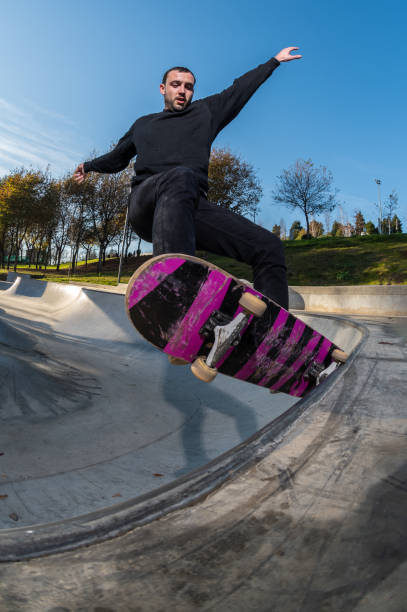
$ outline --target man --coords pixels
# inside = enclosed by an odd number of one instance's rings
[[[235,213],[207,201],[209,156],[212,143],[220,131],[237,115],[253,94],[281,63],[298,59],[302,56],[290,54],[299,47],[289,47],[283,49],[273,58],[235,80],[232,86],[218,94],[192,102],[195,80],[193,73],[186,67],[173,67],[165,73],[160,88],[164,101],[164,110],[138,119],[110,153],[79,165],[74,174],[75,181],[82,182],[87,172],[112,173],[122,171],[137,154],[129,208],[129,218],[134,231],[143,239],[153,243],[154,256],[164,253],[181,253],[193,255],[196,248],[231,257],[249,264],[253,267],[254,287],[284,307],[288,308],[288,291],[283,246],[276,235]]]

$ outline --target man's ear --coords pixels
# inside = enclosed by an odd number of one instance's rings
[[[160,85],[160,92],[163,96],[165,93],[165,86],[162,82]]]

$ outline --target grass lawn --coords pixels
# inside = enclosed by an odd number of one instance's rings
[[[337,238],[325,237],[317,239],[292,241],[284,241],[285,253],[288,271],[288,281],[290,285],[307,286],[387,284],[407,284],[407,234],[379,235],[345,238]],[[220,267],[227,269],[235,276],[252,279],[251,268],[223,257],[214,256],[207,254],[206,258]]]
[[[407,234],[379,235],[348,238],[339,238],[323,237],[318,239],[291,241],[284,241],[285,252],[288,270],[288,280],[290,285],[355,285],[378,284],[407,284]],[[118,258],[107,259],[101,275],[97,274],[97,261],[80,262],[74,275],[70,274],[69,264],[63,264],[58,272],[52,265],[45,271],[21,266],[17,268],[18,273],[26,273],[39,276],[44,280],[50,280],[58,282],[77,281],[113,285],[117,284]],[[228,258],[200,252],[196,254],[225,269],[237,277],[252,280],[251,268],[247,265]],[[127,282],[134,271],[149,256],[133,257],[124,263],[121,282]],[[3,278],[7,270],[0,270]]]
[[[310,240],[290,241],[286,244],[286,256],[289,273],[289,285],[356,285],[379,284],[407,284],[407,234],[394,234],[381,236],[376,235],[348,238],[323,238]]]

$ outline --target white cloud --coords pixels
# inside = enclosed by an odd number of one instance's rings
[[[42,108],[32,103],[31,101],[24,99],[25,106],[30,106],[31,110],[36,113],[45,115],[45,116],[54,118],[61,122],[66,124],[70,126],[75,126],[75,122],[72,120],[57,112],[48,109]]]
[[[74,144],[83,143],[82,137],[75,129],[74,123],[70,120],[55,112],[37,107],[27,103],[18,106],[0,98],[0,175],[6,174],[16,167],[27,166],[44,169],[49,165],[52,175],[59,176],[72,169],[81,161],[83,154],[75,150]],[[91,148],[84,145],[85,150]]]

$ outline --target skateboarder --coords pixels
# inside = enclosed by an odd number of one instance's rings
[[[220,93],[192,102],[196,76],[187,68],[179,66],[166,70],[159,89],[164,99],[164,111],[139,118],[119,141],[116,147],[108,153],[79,165],[74,174],[75,181],[82,182],[88,172],[112,173],[122,171],[136,155],[129,209],[129,218],[134,231],[143,239],[153,243],[153,254],[174,253],[195,254],[195,249],[202,249],[216,254],[225,255],[250,264],[253,269],[254,287],[284,307],[288,308],[288,291],[283,247],[277,236],[239,215],[207,201],[209,156],[212,143],[220,131],[233,120],[258,88],[282,62],[287,62],[303,57],[290,54],[299,47],[289,47],[283,49],[274,57],[235,80],[231,86]]]

